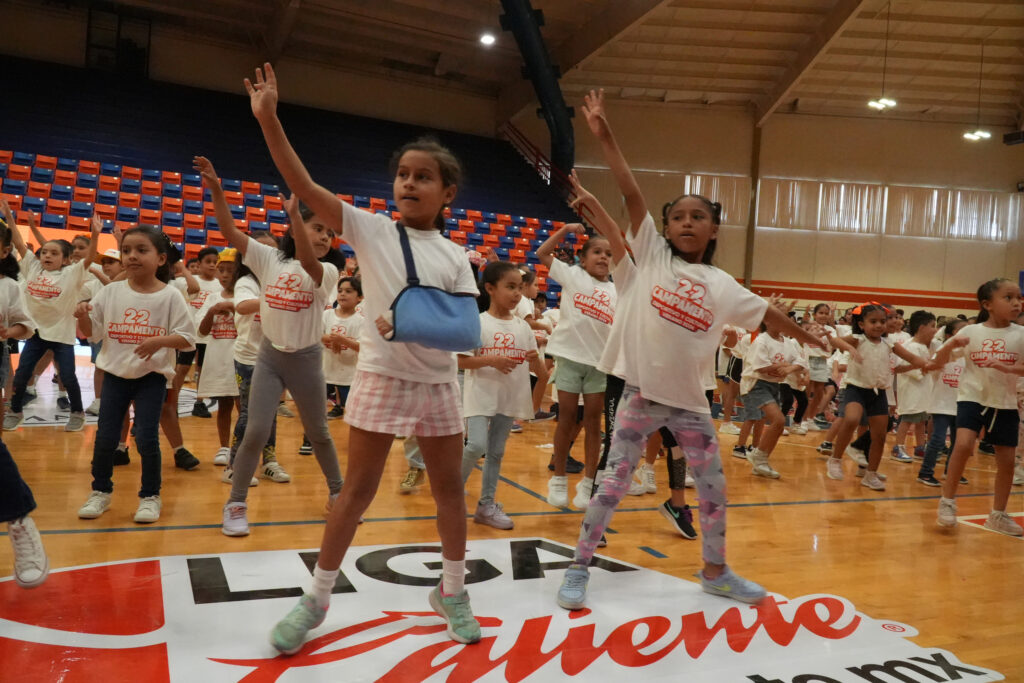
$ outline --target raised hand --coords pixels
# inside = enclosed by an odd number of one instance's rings
[[[11,209],[6,199],[0,198],[0,211],[3,215],[5,221],[8,225],[8,229],[13,230],[15,227],[15,220]]]
[[[212,163],[209,159],[203,156],[195,156],[193,159],[193,169],[202,176],[202,177],[209,187],[220,187],[220,182]]]
[[[250,105],[255,118],[260,121],[273,118],[276,114],[278,98],[277,80],[272,65],[268,62],[261,68],[255,68],[255,83],[248,78],[244,79],[244,85],[250,97]]]
[[[94,212],[91,217],[90,224],[92,239],[94,243],[102,231],[103,224],[102,220],[98,214]]]
[[[584,102],[582,109],[588,125],[592,133],[599,138],[607,136],[610,132],[603,105],[604,99],[604,90],[600,89],[596,91],[592,90],[584,97]]]

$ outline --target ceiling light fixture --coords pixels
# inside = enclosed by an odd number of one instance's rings
[[[488,46],[492,45],[496,42],[496,38],[493,34],[489,33],[485,33],[480,36],[480,41],[483,45]]]
[[[883,65],[881,95],[878,99],[874,99],[868,102],[868,106],[878,111],[883,111],[888,108],[894,108],[898,103],[885,95],[887,64],[887,53],[890,29],[891,1],[886,5],[886,23],[885,38],[883,52]]]
[[[981,128],[980,120],[981,114],[982,83],[983,79],[984,51],[984,42],[982,41],[979,67],[978,102],[977,107],[976,124],[975,129],[964,133],[963,137],[970,141],[986,140],[991,138],[991,133]]]

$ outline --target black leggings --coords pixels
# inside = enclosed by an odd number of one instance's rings
[[[808,398],[805,391],[794,389],[785,383],[780,383],[781,400],[781,407],[783,415],[787,415],[793,406],[795,400],[796,405],[796,411],[793,416],[793,424],[799,424],[803,421],[806,410],[808,406]]]
[[[604,428],[602,454],[598,466],[598,470],[605,469],[615,427],[615,414],[625,386],[625,380],[610,374],[607,377],[604,399]]]

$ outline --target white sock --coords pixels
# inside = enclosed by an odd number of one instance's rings
[[[457,595],[463,591],[465,578],[465,560],[455,561],[442,557],[443,580],[442,581],[442,593],[447,596]]]
[[[172,447],[172,453],[176,453],[184,449],[184,445],[178,445],[180,446]]]
[[[63,390],[58,392],[58,396],[61,397],[67,397],[67,391],[66,391]]]
[[[329,606],[331,593],[339,573],[339,569],[333,570],[324,570],[317,565],[314,567],[311,594],[319,607],[325,608]]]
[[[119,441],[117,449],[122,450],[127,449],[128,446],[127,442],[120,442]]]

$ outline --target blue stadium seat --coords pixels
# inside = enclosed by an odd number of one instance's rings
[[[139,216],[139,209],[128,207],[118,206],[115,220],[129,222],[138,222]]]
[[[172,242],[173,246],[180,252],[178,253],[183,253],[184,251],[184,243],[182,242]]]
[[[105,163],[101,163],[100,168],[100,174],[110,176],[120,176],[121,170],[121,164]]]
[[[178,198],[182,198],[182,185],[175,183],[163,183],[163,197]]]
[[[535,251],[542,245],[545,240],[536,239],[534,240],[530,240],[530,248]]]
[[[125,192],[138,194],[141,190],[141,181],[139,180],[128,178],[122,178],[120,185],[120,191]]]
[[[112,233],[115,226],[115,221],[107,219],[103,219],[102,222],[102,226],[101,231],[105,233]]]
[[[53,199],[68,201],[72,199],[73,191],[72,187],[65,185],[51,185],[50,198]]]
[[[143,181],[158,182],[162,182],[162,171],[155,169],[143,169],[141,173],[142,179]]]
[[[505,234],[510,237],[517,238],[521,236],[521,232],[518,226],[506,226]]]
[[[203,193],[203,200],[206,202],[212,202],[212,196],[209,189],[208,188],[204,188]]]
[[[555,226],[553,226],[553,221],[550,219],[542,219],[541,222],[541,226],[546,229],[551,229]]]
[[[53,183],[54,171],[50,169],[41,168],[33,166],[30,177],[31,181],[41,183]]]
[[[497,222],[497,214],[493,212],[482,212],[482,216],[484,220],[490,223],[494,223]]]
[[[72,201],[69,208],[69,214],[73,216],[89,218],[93,215],[93,203],[87,202],[80,202]]]
[[[203,202],[196,200],[184,200],[183,205],[183,212],[189,214],[202,214],[204,210]]]
[[[150,210],[162,210],[162,202],[160,197],[149,195],[141,195],[140,202],[140,208]]]
[[[12,164],[25,166],[33,166],[35,161],[35,154],[15,151],[12,155]]]
[[[241,220],[245,220],[245,207],[241,205],[229,205],[230,210],[232,215],[235,219]]]
[[[77,159],[59,157],[57,163],[57,169],[67,171],[77,171],[79,162]]]
[[[280,187],[276,184],[261,183],[261,194],[265,195],[278,196],[281,192]]]
[[[445,221],[446,228],[450,230],[458,230],[458,220],[454,218],[446,218]]]
[[[268,222],[264,221],[249,221],[249,225],[250,231],[269,231],[270,227]]]
[[[535,251],[532,250],[527,252],[527,263],[531,265],[536,265],[540,263],[540,262]]]
[[[224,178],[226,179],[221,179],[221,183],[222,187],[225,191],[240,192],[241,190],[241,181],[233,179],[228,179]]]
[[[500,247],[506,249],[510,249],[514,247],[514,238],[504,235],[499,237],[499,243]]]
[[[262,208],[264,204],[264,199],[263,195],[244,194],[244,205],[250,207]]]
[[[182,184],[195,187],[201,186],[202,182],[201,176],[197,174],[182,174],[181,178]]]
[[[521,215],[514,215],[512,217],[514,225],[519,226],[526,226],[526,217]]]
[[[509,248],[500,247],[494,250],[496,254],[500,260],[508,260],[509,256]]]
[[[562,291],[562,286],[557,282],[548,278],[548,292],[554,292],[556,293]]]
[[[268,222],[273,223],[284,224],[288,224],[287,214],[282,210],[268,210],[267,213]]]
[[[382,215],[388,217],[390,217],[390,212],[386,210],[382,209],[377,209],[374,213],[377,215]]]
[[[477,233],[467,233],[467,240],[466,245],[474,247],[483,245],[483,236]]]
[[[24,196],[22,199],[22,210],[34,213],[43,213],[45,206],[45,200],[35,197]]]
[[[97,190],[96,203],[98,204],[111,205],[116,206],[118,202],[118,193],[114,191],[104,190]]]
[[[549,289],[546,295],[547,300],[549,308],[556,308],[559,303],[559,299],[558,295],[550,290],[550,282],[549,285]]]
[[[388,211],[397,211],[397,206],[393,200],[394,199],[387,199],[386,202]]]
[[[2,178],[6,177],[8,169],[8,164],[3,162],[0,162],[0,178]]]
[[[63,229],[66,225],[66,217],[61,215],[47,213],[43,213],[40,223],[40,227],[51,228],[56,228]]]
[[[215,216],[207,216],[205,220],[205,230],[219,230],[219,225],[217,220]]]
[[[340,248],[343,254],[348,258],[355,256],[355,253],[351,246],[347,244],[341,244]]]
[[[566,241],[573,243],[576,243],[578,240],[578,235],[574,232],[569,232],[565,237]]]
[[[462,220],[466,219],[466,210],[461,208],[452,208],[451,213],[452,217]]]
[[[538,240],[543,241],[548,239],[550,235],[550,231],[546,229],[538,229],[534,231]]]
[[[370,202],[369,197],[362,195],[353,195],[353,206],[360,208],[367,208],[370,206]]]
[[[96,174],[84,173],[78,173],[76,184],[78,187],[89,188],[98,188],[98,177]]]
[[[185,242],[193,244],[205,244],[206,240],[206,231],[197,229],[185,229]]]
[[[27,191],[28,181],[15,180],[4,178],[2,185],[2,189],[3,193],[7,194],[24,195]]]
[[[183,213],[177,212],[162,212],[162,224],[173,227],[183,227]]]
[[[474,232],[477,232],[481,234],[490,234],[490,224],[486,222],[474,222]]]

